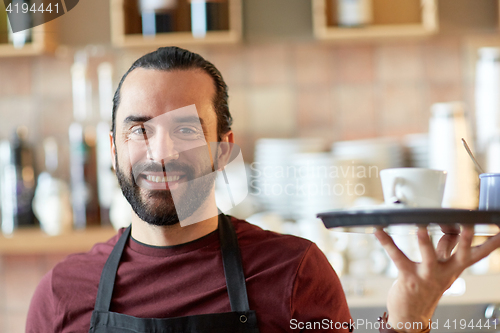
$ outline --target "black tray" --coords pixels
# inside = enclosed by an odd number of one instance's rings
[[[444,228],[450,230],[458,228],[460,224],[483,225],[495,225],[500,226],[500,211],[490,211],[459,209],[433,208],[434,209],[420,208],[412,208],[380,209],[364,209],[340,210],[321,213],[317,214],[317,218],[321,218],[326,228],[334,228],[345,227],[343,231],[369,233],[373,232],[375,227],[386,227],[394,225],[410,225],[415,226],[421,224],[436,224],[431,226],[431,229],[439,229]],[[484,228],[485,232],[476,232],[476,234],[489,234],[496,233],[496,228],[492,228],[493,232],[485,231],[489,228]]]

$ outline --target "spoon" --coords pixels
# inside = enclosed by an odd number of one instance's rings
[[[485,172],[483,170],[481,167],[474,156],[467,143],[463,137],[462,140],[462,141],[466,150],[474,163],[477,169],[481,174]]]

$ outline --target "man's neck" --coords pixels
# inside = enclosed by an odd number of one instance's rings
[[[217,215],[208,219],[192,224],[186,226],[182,226],[178,223],[171,226],[154,226],[142,220],[133,212],[132,221],[132,228],[131,232],[134,239],[142,243],[154,246],[170,246],[182,244],[198,239],[216,230],[218,225],[218,217]]]

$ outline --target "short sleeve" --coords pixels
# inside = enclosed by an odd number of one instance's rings
[[[26,333],[35,333],[54,332],[53,322],[56,315],[55,312],[55,307],[52,289],[52,269],[44,276],[37,287],[31,300],[28,312],[26,326]]]
[[[297,272],[293,286],[291,302],[291,316],[290,327],[293,331],[297,329],[304,329],[305,332],[349,332],[353,330],[351,316],[348,307],[344,292],[339,279],[326,257],[313,242],[304,255]]]

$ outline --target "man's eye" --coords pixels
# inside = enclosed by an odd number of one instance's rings
[[[174,135],[181,140],[197,140],[203,137],[203,132],[197,128],[193,127],[189,126],[191,127],[180,127],[175,130]]]
[[[137,136],[141,136],[148,135],[148,130],[144,127],[136,127],[131,130],[131,134]]]
[[[195,134],[198,132],[190,128],[182,128],[178,130],[180,131],[179,132],[183,134]]]

